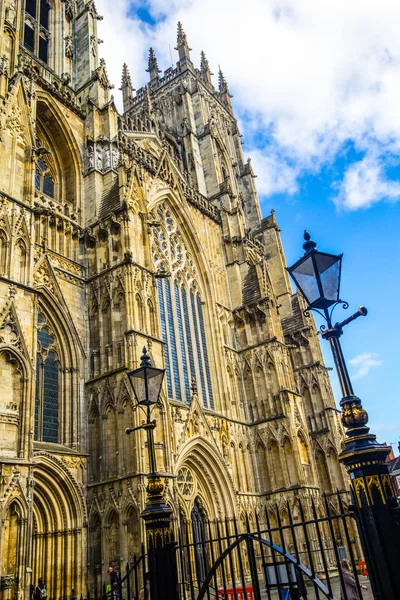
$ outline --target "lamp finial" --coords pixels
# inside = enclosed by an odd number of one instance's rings
[[[303,249],[305,250],[305,254],[307,254],[316,248],[317,244],[312,240],[311,241],[311,236],[309,232],[306,229],[304,232],[304,238],[305,242],[303,245]]]
[[[148,355],[146,347],[143,347],[140,367],[151,367],[151,364],[149,355]]]

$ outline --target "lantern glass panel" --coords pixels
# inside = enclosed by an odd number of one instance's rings
[[[143,367],[130,373],[129,376],[138,404],[156,404],[158,401],[164,375],[164,370],[151,367]]]
[[[164,375],[164,370],[153,368],[147,368],[148,388],[148,400],[150,404],[154,404],[158,402]]]
[[[317,252],[315,255],[315,260],[320,277],[323,292],[323,296],[327,304],[331,304],[337,301],[339,298],[340,272],[341,268],[341,256],[331,255]]]
[[[311,253],[310,255],[293,269],[290,270],[291,273],[296,283],[301,290],[306,299],[307,303],[311,305],[320,298],[320,292],[318,287],[317,276],[314,269],[314,266]]]

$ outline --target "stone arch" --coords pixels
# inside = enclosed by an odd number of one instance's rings
[[[37,117],[40,130],[44,132],[51,151],[55,158],[58,165],[60,181],[59,194],[58,201],[63,204],[68,203],[74,212],[81,207],[82,181],[81,174],[83,167],[81,157],[77,143],[69,125],[49,94],[39,90],[37,92]]]
[[[70,585],[74,587],[77,593],[84,592],[84,581],[82,581],[82,568],[86,557],[84,551],[86,539],[84,524],[86,520],[86,509],[80,488],[70,472],[60,460],[46,453],[38,453],[34,458],[33,474],[35,483],[33,495],[33,511],[34,521],[33,544],[33,580],[43,577],[47,583],[48,595],[54,597],[64,597],[70,593]],[[69,570],[71,581],[67,580],[65,574],[66,564],[73,565]],[[54,560],[49,560],[50,556],[58,557]]]
[[[108,564],[120,568],[121,548],[121,543],[119,515],[115,508],[110,508],[110,509],[105,517],[104,522],[105,527],[108,531],[107,536],[107,542]]]
[[[102,412],[103,417],[102,420],[103,427],[102,428],[102,450],[105,455],[105,460],[103,460],[103,475],[107,478],[117,476],[118,454],[118,442],[117,419],[117,415],[114,403],[109,400]]]
[[[205,506],[209,507],[210,513],[209,517],[212,518],[233,516],[235,512],[236,501],[232,481],[217,449],[212,443],[205,439],[198,436],[189,440],[182,447],[175,469],[176,474],[184,466],[189,467],[196,479],[204,501]]]
[[[167,203],[175,219],[177,226],[190,254],[194,258],[197,269],[196,283],[201,297],[205,327],[206,332],[213,328],[209,325],[217,323],[216,302],[216,292],[214,278],[204,249],[201,243],[187,203],[180,193],[167,187],[160,187],[153,196],[148,199],[148,212],[150,212],[162,201]],[[207,336],[207,345],[209,364],[215,367],[210,369],[211,382],[215,397],[224,399],[223,381],[215,375],[224,370],[221,353],[217,347],[217,341],[214,336]],[[227,407],[221,406],[215,409],[224,409]]]
[[[270,468],[271,477],[275,489],[280,489],[285,487],[285,482],[282,464],[281,458],[281,454],[280,449],[276,440],[273,438],[269,440],[268,449],[268,456]]]
[[[309,388],[308,386],[303,386],[301,393],[302,395],[303,403],[305,414],[308,419],[314,414],[313,404]]]
[[[88,527],[90,539],[89,554],[89,570],[91,589],[97,598],[97,590],[101,589],[102,554],[102,523],[100,514],[95,510],[90,516]]]
[[[318,384],[314,383],[312,387],[312,394],[314,398],[314,401],[317,412],[321,412],[324,408],[324,404],[323,400],[320,386]]]
[[[334,491],[332,483],[331,475],[329,471],[327,459],[325,454],[321,447],[318,445],[315,450],[315,460],[318,477],[320,484],[321,490],[327,493],[331,493]]]
[[[28,247],[24,239],[20,237],[15,241],[14,250],[14,260],[13,258],[15,272],[14,274],[16,280],[23,284],[27,284],[27,280],[28,254]]]
[[[42,315],[43,321],[37,325],[37,329],[45,327],[55,339],[54,351],[59,367],[60,384],[59,389],[59,430],[58,443],[62,443],[68,446],[78,447],[83,424],[82,419],[83,415],[72,409],[80,392],[80,381],[79,374],[84,352],[81,342],[72,320],[64,307],[64,303],[60,298],[56,299],[52,294],[47,291],[45,286],[40,286],[41,294],[37,316]]]
[[[126,542],[127,560],[130,561],[134,555],[138,556],[141,552],[141,537],[140,533],[141,529],[140,522],[140,514],[139,507],[130,502],[126,508],[125,513],[125,518],[123,522],[126,527]]]
[[[283,437],[282,444],[282,455],[284,463],[286,468],[287,484],[288,487],[292,486],[298,483],[298,472],[293,444],[287,435]]]
[[[20,496],[12,495],[9,499],[3,511],[0,528],[1,540],[1,551],[0,564],[2,576],[8,581],[7,597],[19,597],[19,593],[23,593],[25,575],[23,567],[23,562],[24,558],[23,554],[26,547],[27,524],[26,513],[26,507]]]
[[[137,328],[140,332],[144,332],[145,316],[145,311],[144,304],[142,296],[138,291],[135,295],[136,322]]]
[[[155,310],[154,305],[151,299],[147,299],[147,305],[149,320],[149,333],[154,336],[157,334],[157,322]]]

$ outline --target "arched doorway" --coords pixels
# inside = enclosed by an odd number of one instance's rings
[[[23,581],[21,569],[22,555],[26,547],[24,538],[26,521],[23,516],[23,510],[19,502],[14,500],[10,504],[3,519],[1,537],[2,537],[1,550],[2,595],[3,599],[10,599],[19,597],[19,590],[23,591]]]
[[[191,514],[192,529],[194,548],[196,571],[199,588],[200,588],[206,577],[208,570],[208,561],[206,545],[206,526],[204,513],[197,498],[196,498]]]
[[[62,462],[46,453],[40,453],[34,457],[34,478],[32,554],[32,582],[36,585],[39,578],[43,578],[47,588],[48,597],[54,598],[69,597],[73,588],[78,596],[86,589],[86,578],[82,576],[85,570],[86,562],[84,531],[83,524],[85,520],[83,502],[78,485]]]

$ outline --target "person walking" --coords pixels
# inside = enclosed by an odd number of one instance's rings
[[[38,582],[38,586],[36,587],[35,594],[35,600],[45,600],[47,597],[47,591],[46,586],[42,578],[39,578]]]
[[[150,575],[148,571],[146,574],[145,572],[145,587],[142,588],[139,593],[139,600],[150,600]]]
[[[341,563],[342,572],[343,578],[343,585],[345,593],[341,592],[341,600],[362,600],[358,592],[357,587],[356,581],[350,571],[350,567],[349,562],[344,558]],[[365,585],[361,585],[362,589],[366,590],[369,588]]]
[[[110,579],[110,581],[111,589],[112,587],[113,589],[115,581],[118,585],[119,584],[121,580],[121,576],[120,573],[111,566],[108,568],[108,572]]]

